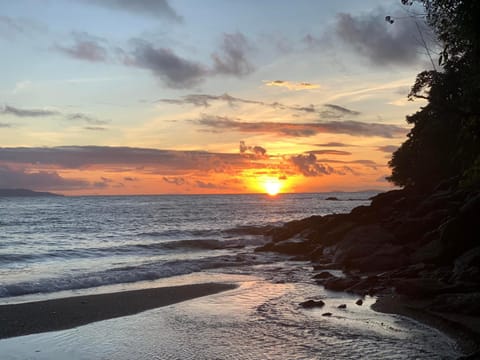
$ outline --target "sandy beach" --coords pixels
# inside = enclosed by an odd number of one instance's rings
[[[145,289],[113,293],[90,295],[16,304],[0,305],[0,338],[6,338],[30,334],[67,329],[98,321],[136,314],[154,308],[165,306],[199,297],[213,294],[223,291],[234,289],[236,286],[232,284],[210,283],[197,284]]]

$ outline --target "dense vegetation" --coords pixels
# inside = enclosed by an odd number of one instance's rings
[[[444,179],[456,177],[463,186],[477,186],[480,182],[480,0],[422,0],[426,13],[426,20],[433,30],[441,44],[442,49],[439,59],[440,70],[424,71],[417,75],[417,79],[409,94],[409,98],[425,98],[428,104],[414,114],[407,117],[407,122],[413,125],[407,139],[393,155],[389,164],[393,170],[389,180],[398,185],[432,188]],[[401,0],[404,5],[412,5],[411,1]]]

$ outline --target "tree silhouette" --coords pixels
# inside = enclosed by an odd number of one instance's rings
[[[420,98],[426,99],[428,103],[417,112],[407,117],[407,122],[413,125],[407,139],[393,155],[389,164],[393,171],[389,180],[400,186],[434,187],[439,181],[448,178],[458,176],[464,185],[478,185],[480,181],[480,47],[480,2],[473,0],[422,0],[426,11],[425,18],[443,45],[439,61],[443,70],[424,71],[418,75],[409,95],[409,99]],[[411,6],[413,1],[401,0],[404,5]]]

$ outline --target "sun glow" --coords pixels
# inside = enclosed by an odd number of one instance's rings
[[[265,190],[268,195],[273,196],[277,195],[280,191],[281,187],[281,183],[277,180],[270,179],[265,182],[264,185]]]

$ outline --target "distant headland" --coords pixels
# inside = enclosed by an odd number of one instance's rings
[[[0,197],[36,197],[57,196],[62,196],[62,195],[54,193],[48,192],[39,192],[27,189],[4,189],[0,188]]]

